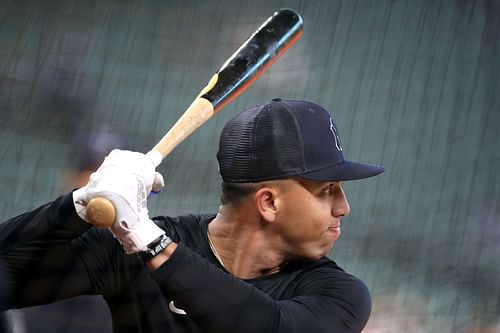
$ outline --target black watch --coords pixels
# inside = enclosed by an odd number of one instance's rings
[[[172,243],[172,240],[165,234],[162,235],[162,236],[148,245],[146,250],[142,252],[139,252],[138,255],[143,262],[145,263],[147,262],[164,250],[168,245]]]

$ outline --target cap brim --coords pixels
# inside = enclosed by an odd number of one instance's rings
[[[301,174],[298,176],[308,179],[330,181],[346,181],[367,178],[375,176],[385,171],[383,166],[349,161],[343,161],[345,162],[317,170]]]

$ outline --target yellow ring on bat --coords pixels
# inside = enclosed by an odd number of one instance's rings
[[[198,96],[199,97],[205,94],[211,90],[216,84],[218,80],[218,73],[217,73],[212,76],[212,77],[209,81],[207,85],[202,89]]]

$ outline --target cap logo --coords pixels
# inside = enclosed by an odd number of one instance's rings
[[[330,129],[334,137],[335,145],[336,149],[339,151],[343,151],[342,145],[341,142],[339,134],[338,136],[338,131],[331,117],[330,118]]]

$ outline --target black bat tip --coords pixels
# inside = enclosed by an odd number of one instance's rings
[[[287,7],[283,7],[275,11],[275,16],[278,15],[285,15],[291,17],[295,17],[301,22],[303,22],[303,20],[301,16],[298,12],[293,9]]]

